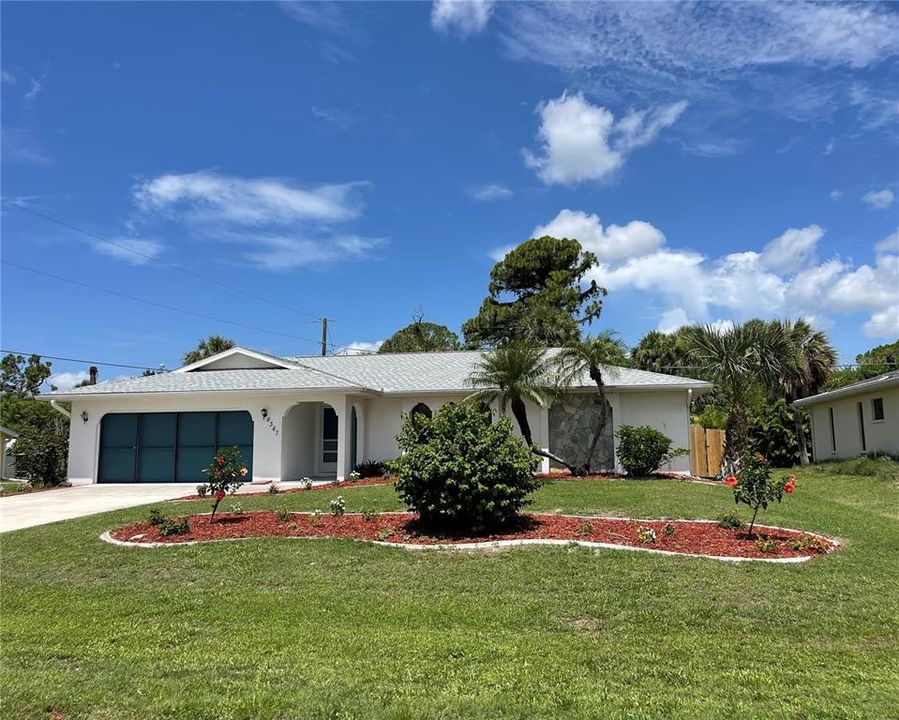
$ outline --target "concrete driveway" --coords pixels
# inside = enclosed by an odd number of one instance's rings
[[[27,493],[4,495],[0,500],[0,533],[11,531],[104,512],[188,496],[194,491],[195,485],[174,483],[158,484],[96,484]],[[260,484],[246,483],[237,490],[237,494],[264,493],[268,488],[268,483]],[[298,488],[303,485],[297,481],[284,481],[276,484],[282,490]],[[331,481],[318,479],[313,481],[314,486],[328,485]]]
[[[97,484],[10,495],[0,498],[0,532],[6,532],[119,509],[181,497],[190,494],[194,489],[192,485],[168,484],[115,484],[103,485]]]

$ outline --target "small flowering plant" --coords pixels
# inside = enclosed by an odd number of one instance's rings
[[[215,515],[220,503],[228,493],[234,494],[245,481],[249,471],[242,461],[239,449],[235,446],[230,446],[219,449],[209,466],[202,471],[208,476],[207,488],[214,501],[212,513],[210,521],[214,521]]]
[[[783,476],[779,479],[773,479],[771,475],[771,468],[766,458],[761,453],[747,453],[739,477],[731,475],[726,478],[725,485],[733,489],[735,502],[748,505],[753,511],[748,533],[751,537],[759,509],[767,509],[768,505],[775,501],[780,503],[784,494],[790,494],[795,491],[796,483],[795,475]]]

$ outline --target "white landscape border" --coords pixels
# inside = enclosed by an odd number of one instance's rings
[[[811,555],[786,558],[761,558],[720,556],[705,554],[679,552],[639,546],[579,540],[553,539],[518,539],[463,543],[445,543],[431,544],[401,543],[353,538],[342,538],[323,536],[269,536],[295,540],[305,540],[348,539],[380,546],[415,551],[421,550],[482,551],[502,550],[520,546],[545,545],[554,546],[577,546],[586,548],[637,551],[669,556],[700,558],[734,563],[761,562],[776,564],[798,564],[814,559]],[[113,538],[109,530],[100,535],[101,540],[117,546],[147,548],[180,547],[218,542],[261,539],[268,537],[224,538],[212,540],[195,540],[179,542],[135,542]],[[540,513],[544,515],[587,520],[615,520],[633,522],[688,522],[717,524],[716,520],[676,518],[636,518],[613,516]],[[829,544],[831,553],[843,543],[819,533],[777,526],[755,525],[759,530],[778,530],[803,534],[821,539]],[[314,512],[296,511],[288,514],[299,515],[312,515]],[[385,514],[414,514],[390,512]]]

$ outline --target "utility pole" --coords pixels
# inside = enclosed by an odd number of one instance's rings
[[[322,317],[321,320],[322,335],[321,336],[321,355],[323,356],[327,355],[327,334],[328,320],[326,317]]]

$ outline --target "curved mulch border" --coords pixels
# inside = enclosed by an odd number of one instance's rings
[[[285,495],[319,490],[340,489],[389,484],[395,482],[393,477],[384,476],[361,479],[354,481],[347,480],[337,483],[331,482],[313,486],[309,488],[292,488],[280,490],[275,495]],[[213,500],[209,495],[203,496],[195,494],[173,499],[172,502],[203,500]],[[267,489],[249,493],[240,493],[239,497],[252,497],[272,494]],[[267,488],[272,484],[268,483],[261,486]]]
[[[504,548],[521,545],[577,545],[590,548],[624,549],[738,562],[757,561],[784,563],[804,562],[823,552],[790,549],[788,540],[805,536],[819,539],[830,552],[838,548],[839,543],[822,535],[785,528],[758,525],[756,536],[774,540],[775,551],[763,554],[742,530],[726,530],[709,520],[643,520],[627,518],[541,514],[523,514],[519,526],[502,533],[478,537],[435,537],[419,533],[413,513],[381,513],[366,519],[362,514],[330,515],[291,511],[286,520],[280,520],[274,512],[264,511],[237,515],[222,513],[214,524],[207,515],[189,515],[190,531],[187,535],[164,537],[148,522],[136,522],[105,533],[100,538],[113,544],[134,547],[168,547],[220,541],[266,537],[351,539],[412,550],[431,549],[471,550]],[[655,543],[643,543],[638,539],[637,528],[652,528],[656,533]],[[668,537],[663,531],[670,523],[675,533]]]

